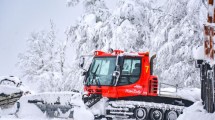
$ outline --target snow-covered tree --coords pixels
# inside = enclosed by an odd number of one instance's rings
[[[27,41],[28,43],[28,48],[26,52],[22,54],[19,55],[20,60],[19,65],[23,73],[23,77],[25,77],[28,82],[33,82],[38,87],[40,91],[58,91],[60,90],[59,81],[61,81],[62,77],[64,74],[64,58],[62,55],[65,48],[64,46],[59,46],[58,42],[56,38],[56,33],[55,26],[52,21],[50,24],[51,26],[49,31],[47,32],[43,31],[39,32],[35,32],[31,34]]]
[[[193,86],[197,87],[200,85],[199,78],[199,74],[198,70],[194,66],[194,61],[192,53],[192,49],[196,46],[202,44],[202,33],[204,20],[199,19],[202,18],[207,18],[203,16],[205,9],[201,0],[189,0],[177,1],[167,0],[165,5],[161,6],[160,10],[162,11],[157,17],[153,18],[153,23],[155,27],[154,32],[152,35],[155,38],[151,40],[151,50],[157,53],[157,62],[155,72],[159,77],[159,79],[163,82],[175,84],[179,84],[181,86]]]
[[[56,91],[76,89],[82,90],[83,84],[81,74],[82,70],[78,66],[79,59],[81,55],[92,54],[94,50],[98,50],[98,49],[107,51],[109,48],[120,49],[127,51],[149,51],[151,55],[157,54],[157,58],[155,64],[154,74],[159,76],[158,77],[161,82],[175,84],[179,84],[179,86],[192,86],[199,87],[200,83],[198,70],[194,66],[194,60],[192,56],[192,48],[201,44],[202,44],[203,23],[205,22],[206,14],[206,9],[201,0],[118,0],[116,6],[111,10],[106,7],[104,0],[68,0],[68,6],[74,6],[78,4],[82,4],[84,8],[84,12],[78,20],[77,23],[68,28],[65,33],[65,39],[57,39],[54,25],[51,24],[51,28],[49,32],[42,32],[32,33],[32,34],[28,41],[29,45],[28,51],[20,56],[20,65],[26,78],[33,81],[40,81],[40,86],[42,91]],[[86,68],[90,65],[92,57],[86,58]]]

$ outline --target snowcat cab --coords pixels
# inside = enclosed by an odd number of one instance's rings
[[[149,53],[148,52],[142,53],[126,53],[123,51],[119,50],[115,50],[111,53],[107,53],[102,51],[95,51],[95,55],[92,64],[91,64],[89,69],[85,74],[85,81],[84,79],[85,87],[85,91],[87,91],[89,95],[93,94],[97,94],[97,95],[101,94],[103,97],[114,98],[120,98],[124,97],[141,95],[148,96],[157,96],[158,85],[158,81],[157,77],[150,74],[153,71],[150,71]]]

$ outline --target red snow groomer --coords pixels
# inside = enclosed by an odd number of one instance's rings
[[[178,116],[182,113],[183,109],[193,104],[193,102],[176,96],[164,95],[159,94],[158,76],[153,75],[153,61],[156,55],[152,56],[149,61],[149,53],[147,52],[128,53],[121,50],[109,50],[112,52],[95,51],[93,61],[89,67],[88,71],[84,72],[85,77],[84,82],[84,90],[88,93],[82,98],[87,106],[90,107],[97,103],[100,99],[104,97],[108,98],[105,117],[109,119],[119,118],[122,119],[153,120],[176,120]],[[79,66],[83,66],[84,62],[83,63]]]

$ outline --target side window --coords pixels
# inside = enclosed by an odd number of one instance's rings
[[[122,70],[120,79],[118,84],[121,85],[125,85],[134,83],[139,79],[140,75],[141,67],[141,63],[139,62],[141,62],[140,58],[128,58],[124,59],[124,62]]]

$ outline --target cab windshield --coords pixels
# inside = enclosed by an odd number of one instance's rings
[[[86,83],[89,85],[112,85],[113,73],[115,71],[116,65],[116,57],[97,57],[99,58],[94,58],[93,63],[92,63],[88,72],[88,75],[86,77]]]

